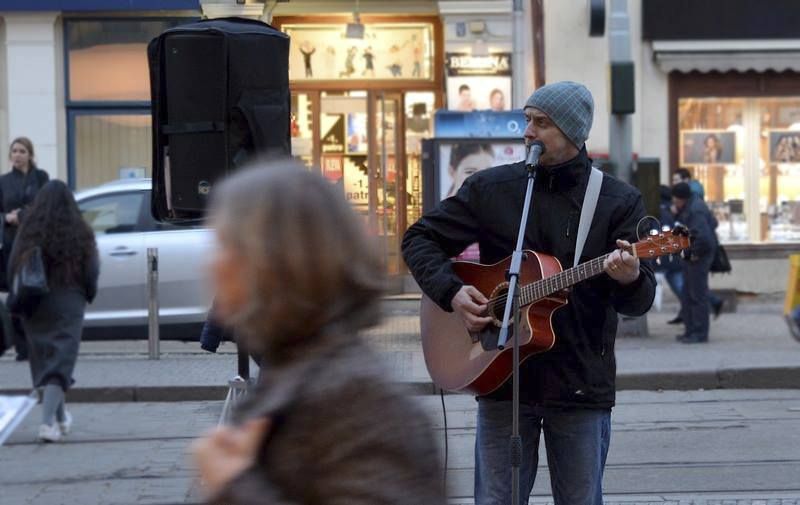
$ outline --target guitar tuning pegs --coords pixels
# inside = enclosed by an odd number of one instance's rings
[[[652,229],[649,231],[649,235],[651,236],[655,236],[659,235],[659,231],[656,229]]]
[[[661,229],[663,233],[664,231],[665,233],[670,231],[670,227],[667,225],[663,225]]]

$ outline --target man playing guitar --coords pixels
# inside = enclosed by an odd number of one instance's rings
[[[655,292],[655,278],[649,266],[627,251],[637,237],[636,227],[645,214],[640,191],[605,174],[581,260],[609,254],[602,263],[604,273],[573,286],[566,299],[567,303],[551,314],[550,321],[556,341],[550,350],[525,359],[520,368],[520,428],[523,450],[520,471],[520,504],[526,504],[536,476],[540,432],[544,434],[555,505],[600,505],[602,501],[602,477],[610,439],[610,413],[615,400],[615,370],[614,343],[619,313],[632,316],[644,314],[651,306]],[[468,178],[454,196],[446,199],[407,230],[402,245],[404,258],[425,295],[443,310],[457,313],[468,330],[475,333],[496,321],[487,314],[488,296],[458,277],[450,260],[470,244],[479,242],[482,264],[498,263],[514,250],[526,186],[526,163],[520,162],[483,170]],[[525,143],[540,141],[546,146],[536,169],[534,192],[523,248],[553,256],[565,267],[573,266],[578,226],[591,167],[585,144],[593,119],[593,99],[587,88],[575,82],[558,82],[537,89],[526,102],[524,111],[526,118]],[[511,473],[508,450],[512,414],[510,381],[478,399],[475,475],[475,505],[508,505],[511,501]]]

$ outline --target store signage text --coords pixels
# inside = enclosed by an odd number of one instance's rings
[[[511,53],[495,53],[485,56],[475,56],[464,53],[446,53],[446,64],[448,76],[462,76],[475,75],[498,76],[511,76]]]

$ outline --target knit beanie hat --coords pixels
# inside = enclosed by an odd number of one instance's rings
[[[527,100],[525,108],[532,107],[544,112],[574,145],[579,149],[583,147],[588,136],[593,122],[593,99],[589,90],[581,84],[570,81],[561,81],[538,88]]]
[[[676,184],[672,188],[672,196],[681,199],[686,200],[691,197],[691,189],[689,184],[685,182],[681,182]]]

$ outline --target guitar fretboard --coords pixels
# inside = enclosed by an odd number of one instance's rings
[[[603,272],[603,264],[608,254],[599,257],[558,273],[550,277],[533,282],[521,288],[521,300],[522,306],[524,306],[546,297],[554,293],[572,286],[582,281],[598,275]]]

